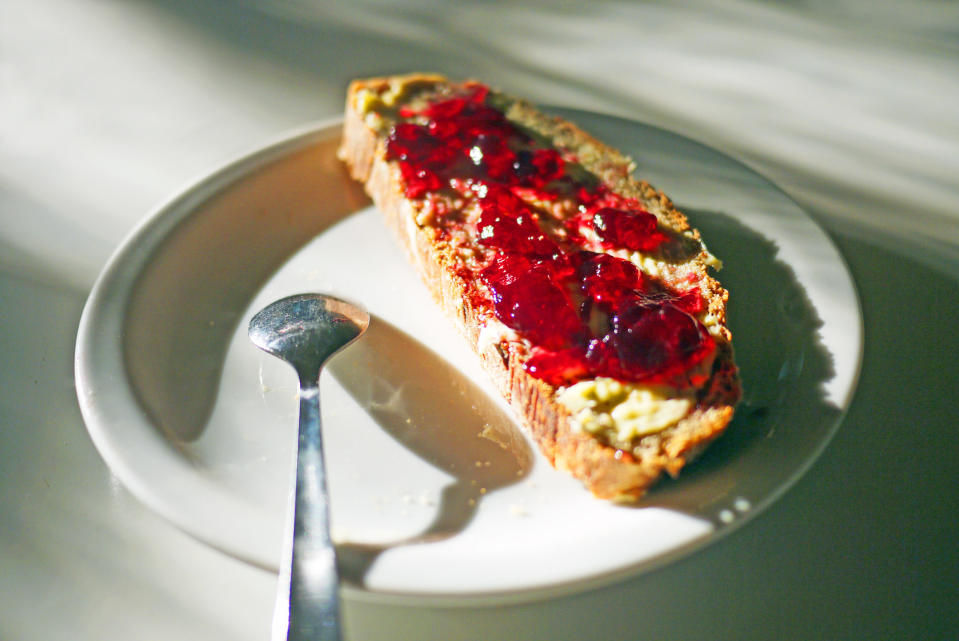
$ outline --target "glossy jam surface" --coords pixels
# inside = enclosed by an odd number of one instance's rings
[[[479,215],[466,224],[461,218],[437,216],[433,224],[448,231],[463,227],[485,251],[484,258],[471,269],[486,288],[476,288],[474,304],[489,306],[496,318],[528,340],[533,347],[524,367],[533,376],[558,386],[601,375],[632,382],[685,386],[702,384],[708,374],[696,369],[715,353],[715,341],[695,316],[703,310],[703,299],[697,287],[679,293],[644,275],[628,260],[586,248],[653,252],[670,239],[657,228],[657,219],[636,201],[614,193],[581,170],[571,171],[572,162],[554,149],[544,147],[487,104],[488,90],[480,85],[466,85],[454,93],[436,97],[419,110],[402,109],[387,141],[387,158],[398,161],[408,199],[427,198],[437,194],[475,206]],[[567,204],[566,215],[551,214],[550,203],[562,200]]]

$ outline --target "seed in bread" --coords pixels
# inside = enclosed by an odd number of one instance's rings
[[[674,475],[726,428],[741,393],[726,321],[727,292],[707,271],[718,264],[694,229],[666,196],[632,177],[633,162],[569,122],[543,114],[530,105],[475,82],[454,83],[437,75],[418,74],[355,81],[349,86],[341,157],[385,214],[437,302],[451,315],[547,459],[577,477],[599,498],[638,499],[664,473]]]

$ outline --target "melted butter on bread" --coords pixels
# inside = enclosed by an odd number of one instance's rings
[[[558,402],[570,412],[574,427],[594,435],[613,446],[623,449],[632,449],[635,441],[643,436],[659,432],[677,423],[689,413],[693,406],[692,396],[684,396],[680,390],[658,386],[645,386],[626,383],[610,378],[602,377],[579,382],[558,392]]]

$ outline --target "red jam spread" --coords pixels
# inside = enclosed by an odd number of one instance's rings
[[[643,275],[632,262],[610,254],[591,251],[585,247],[653,252],[670,240],[657,226],[657,219],[636,200],[620,196],[575,165],[575,160],[541,144],[488,104],[488,88],[469,83],[451,93],[436,96],[419,109],[403,107],[387,141],[387,159],[398,161],[408,199],[429,198],[438,193],[478,205],[479,215],[475,223],[440,213],[433,224],[449,232],[464,228],[486,250],[484,259],[470,269],[489,292],[474,287],[473,303],[490,309],[497,319],[531,343],[532,349],[524,365],[529,374],[557,386],[603,375],[627,382],[683,386],[703,384],[708,375],[700,366],[715,353],[716,343],[696,316],[704,307],[698,287],[682,292],[669,289],[659,280]],[[548,212],[548,204],[561,199],[572,202],[573,216],[557,217]]]

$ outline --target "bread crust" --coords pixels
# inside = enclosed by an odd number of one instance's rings
[[[728,293],[706,271],[710,257],[700,242],[699,235],[666,196],[645,182],[632,178],[633,163],[620,152],[599,141],[570,122],[543,114],[525,102],[496,94],[508,118],[565,149],[576,149],[579,163],[624,196],[636,198],[665,225],[688,240],[698,251],[677,264],[677,273],[696,273],[709,312],[718,322],[717,352],[710,380],[699,395],[694,410],[676,424],[640,440],[638,451],[625,452],[602,442],[592,434],[574,428],[568,410],[556,400],[556,388],[528,374],[522,365],[522,356],[510,341],[481,345],[479,339],[483,319],[471,303],[470,286],[456,267],[456,260],[442,244],[436,244],[433,227],[416,225],[414,205],[405,198],[398,164],[385,160],[385,136],[369,125],[357,102],[362,93],[382,94],[397,84],[396,76],[353,81],[347,92],[344,132],[340,155],[354,178],[362,183],[403,245],[436,302],[455,322],[458,328],[478,354],[486,371],[550,463],[580,479],[597,498],[635,501],[666,472],[674,476],[726,428],[741,393],[725,318]],[[443,83],[444,78],[424,73],[400,77],[404,82]]]

